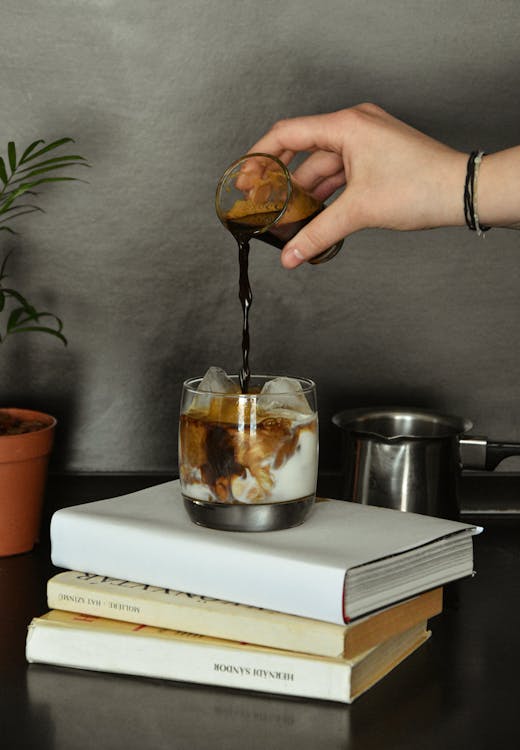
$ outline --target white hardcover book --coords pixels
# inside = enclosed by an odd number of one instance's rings
[[[419,624],[351,660],[313,656],[209,638],[202,636],[53,610],[42,617],[33,619],[28,628],[26,654],[27,661],[51,664],[60,666],[152,677],[349,703],[373,685],[422,644],[430,635],[425,622]]]
[[[473,569],[473,535],[482,529],[464,523],[336,500],[317,501],[309,518],[300,526],[286,530],[260,533],[226,532],[200,527],[191,522],[184,508],[178,480],[123,496],[62,509],[53,514],[51,525],[52,562],[59,567],[90,572],[340,624],[451,581],[472,575]]]

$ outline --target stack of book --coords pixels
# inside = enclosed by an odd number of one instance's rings
[[[65,570],[48,581],[49,612],[29,624],[26,652],[28,661],[77,668],[145,676],[350,703],[388,673],[429,638],[428,620],[441,612],[443,584],[473,574],[473,536],[480,528],[457,522],[333,500],[318,501],[310,518],[299,528],[259,534],[217,531],[193,525],[184,509],[177,480],[129,495],[58,510],[51,522],[52,561]]]

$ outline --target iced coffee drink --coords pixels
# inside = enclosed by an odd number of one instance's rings
[[[269,515],[263,508],[277,504],[294,504],[294,518],[301,524],[315,497],[318,462],[318,424],[314,384],[309,380],[281,377],[250,376],[248,393],[241,392],[238,377],[228,377],[220,368],[211,368],[204,377],[184,383],[179,432],[179,467],[182,493],[189,510],[206,510],[205,518],[221,517],[223,524],[203,523],[221,528],[243,528],[243,521],[248,517],[257,519]],[[257,511],[240,511],[255,506]]]

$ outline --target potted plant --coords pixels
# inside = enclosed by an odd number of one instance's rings
[[[56,419],[46,413],[17,408],[0,407],[0,557],[30,551],[38,539],[48,461],[53,442]],[[67,168],[88,165],[84,158],[76,154],[62,154],[62,147],[72,142],[72,138],[62,138],[47,144],[42,140],[33,141],[20,155],[13,141],[8,143],[6,160],[0,156],[0,231],[16,234],[8,223],[24,215],[43,210],[34,204],[36,189],[47,183],[78,181],[77,177],[61,174]],[[54,313],[38,310],[23,294],[8,283],[6,269],[9,256],[8,252],[0,262],[0,344],[5,345],[6,339],[17,333],[37,332],[52,336],[66,346],[62,322]]]

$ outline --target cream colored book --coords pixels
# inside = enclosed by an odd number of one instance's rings
[[[61,609],[74,612],[203,635],[323,656],[341,656],[351,658],[391,636],[401,632],[422,621],[430,619],[442,611],[442,588],[435,589],[345,625],[340,625],[229,602],[109,577],[68,570],[56,575],[47,582],[47,602],[50,609]]]
[[[345,625],[339,625],[210,598],[103,576],[75,571],[64,571],[51,578],[47,585],[47,599],[49,608],[69,611],[209,636],[276,648],[325,656],[352,658],[384,640],[440,613],[442,609],[442,589],[438,588]]]
[[[330,658],[279,650],[192,634],[53,610],[42,617],[33,619],[28,628],[25,657],[29,661],[89,670],[135,675],[333,701],[350,703],[387,674],[429,638],[430,634],[424,621],[352,659]]]
[[[289,529],[262,533],[224,532],[195,525],[189,518],[184,507],[178,480],[123,496],[60,509],[53,515],[51,523],[51,554],[54,565],[68,570],[84,570],[100,574],[335,623],[340,625],[473,573],[473,536],[479,529],[473,525],[377,507],[335,500],[317,502],[305,524]]]

